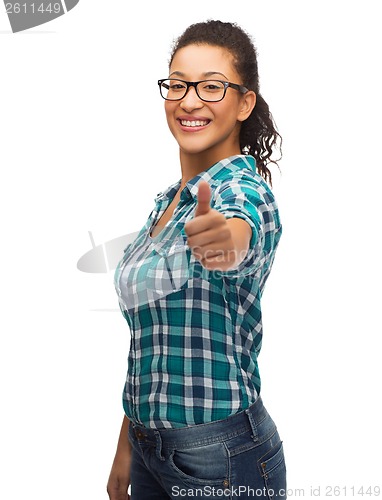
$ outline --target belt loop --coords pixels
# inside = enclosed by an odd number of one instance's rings
[[[251,437],[255,442],[258,441],[258,433],[255,421],[254,420],[253,416],[250,410],[250,408],[247,408],[245,411],[246,415],[247,414],[252,431],[252,433]]]
[[[166,457],[162,456],[162,441],[161,436],[159,431],[155,430],[154,432],[156,439],[156,454],[159,459],[163,461],[166,459],[164,458]]]

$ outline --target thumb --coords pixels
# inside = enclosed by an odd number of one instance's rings
[[[197,205],[195,213],[195,217],[206,214],[211,209],[210,205],[211,191],[209,184],[205,181],[201,181],[199,184],[197,199]]]

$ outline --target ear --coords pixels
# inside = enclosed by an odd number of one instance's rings
[[[256,96],[255,92],[250,90],[244,94],[243,93],[242,100],[240,110],[237,118],[239,122],[240,121],[244,121],[249,117],[253,110],[256,104]]]

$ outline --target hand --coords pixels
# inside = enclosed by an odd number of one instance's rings
[[[198,259],[205,268],[211,270],[226,270],[232,267],[236,261],[236,251],[230,228],[224,215],[210,206],[211,190],[207,181],[200,181],[199,185],[197,203],[194,219],[187,222],[184,227],[187,238],[187,243],[196,259]]]
[[[129,451],[126,453],[117,453],[113,463],[109,478],[107,485],[107,491],[110,500],[130,500],[130,496],[127,492],[130,484],[130,476],[131,456],[131,452]]]

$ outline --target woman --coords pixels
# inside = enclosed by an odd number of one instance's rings
[[[169,65],[169,77],[158,81],[169,127],[179,146],[182,178],[157,195],[155,207],[135,240],[127,247],[115,273],[115,283],[121,310],[132,332],[127,377],[123,393],[124,416],[117,448],[107,487],[110,500],[125,500],[130,483],[132,500],[171,499],[188,496],[202,498],[286,498],[286,470],[282,442],[274,422],[263,405],[257,359],[261,347],[262,329],[260,298],[271,268],[282,230],[277,205],[267,181],[271,176],[267,164],[279,136],[266,103],[259,92],[256,51],[248,35],[235,24],[210,21],[190,26],[176,42]]]

